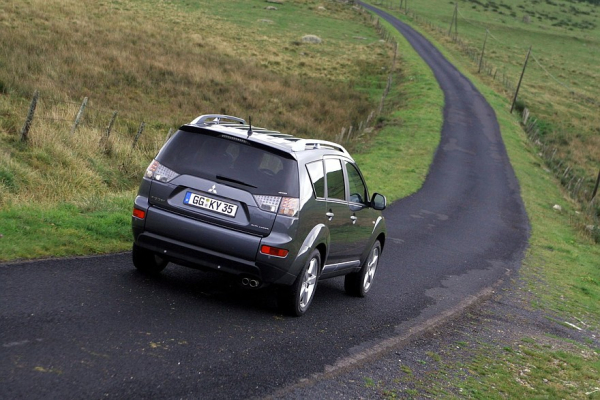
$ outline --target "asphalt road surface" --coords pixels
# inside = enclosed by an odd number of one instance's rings
[[[171,265],[159,278],[147,278],[134,270],[129,254],[0,265],[0,399],[199,398],[243,398],[268,396],[296,383],[341,365],[352,368],[353,357],[407,332],[459,306],[464,299],[478,294],[518,266],[527,243],[529,228],[517,182],[507,156],[493,110],[475,88],[434,47],[413,30],[381,13],[404,34],[433,70],[446,96],[442,138],[425,184],[419,192],[390,206],[385,212],[390,231],[373,289],[364,300],[344,295],[342,278],[321,282],[308,314],[299,319],[280,316],[271,293],[242,291],[221,276]]]

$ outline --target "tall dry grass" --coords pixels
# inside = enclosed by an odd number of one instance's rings
[[[232,39],[220,33],[241,30],[223,21],[216,21],[204,12],[187,15],[164,3],[125,1],[119,9],[115,4],[92,1],[57,0],[53,1],[33,0],[3,5],[2,21],[4,34],[0,37],[2,57],[6,65],[0,73],[0,81],[4,91],[28,98],[34,90],[66,99],[79,99],[90,95],[99,104],[113,109],[153,116],[163,122],[177,124],[207,110],[242,115],[252,114],[271,127],[294,129],[292,133],[325,135],[341,126],[364,119],[373,106],[367,98],[334,77],[345,72],[331,72],[328,79],[318,79],[322,72],[316,68],[304,70],[302,75],[290,74],[283,76],[263,66],[279,62],[278,48],[289,44],[271,39],[266,48],[254,48],[255,61],[234,54]],[[381,49],[355,46],[347,49],[378,63],[382,62]],[[309,129],[297,127],[295,115],[300,113],[319,122]],[[200,26],[202,31],[201,36],[196,33]]]
[[[298,135],[334,139],[343,127],[363,121],[378,105],[374,97],[357,90],[354,77],[368,74],[375,80],[385,81],[391,50],[373,36],[367,42],[348,39],[331,39],[316,51],[290,41],[295,34],[283,33],[267,37],[200,8],[196,11],[184,10],[175,2],[125,0],[118,2],[100,2],[93,0],[30,0],[26,2],[0,0],[0,186],[0,206],[17,202],[37,202],[54,203],[88,197],[92,198],[133,188],[147,163],[162,143],[169,128],[188,122],[199,114],[217,112],[252,118],[256,124]],[[41,98],[28,144],[19,143],[19,133],[27,112],[27,105],[34,90],[40,90]],[[71,136],[69,128],[84,96],[90,97],[85,123]],[[111,115],[115,109],[119,113],[116,126],[107,144],[99,145]],[[137,149],[131,150],[131,143],[141,120],[147,124]],[[347,57],[338,61],[326,55],[344,51]],[[365,18],[356,13],[355,24],[363,24]],[[240,7],[250,6],[248,2],[240,2]]]

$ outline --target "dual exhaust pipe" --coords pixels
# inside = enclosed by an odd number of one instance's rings
[[[247,277],[245,277],[241,280],[241,284],[244,286],[246,286],[252,288],[257,288],[260,284],[260,282],[259,281],[255,279],[251,279]]]

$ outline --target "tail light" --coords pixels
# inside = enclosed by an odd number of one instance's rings
[[[260,209],[270,212],[276,213],[287,216],[292,217],[297,216],[299,209],[299,198],[294,198],[284,197],[264,195],[255,195],[254,197]]]
[[[178,174],[165,166],[161,165],[157,160],[153,160],[148,167],[145,173],[145,177],[151,179],[162,182],[168,182],[178,176]]]

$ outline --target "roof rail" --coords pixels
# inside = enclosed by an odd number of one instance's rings
[[[315,139],[300,139],[294,142],[292,146],[292,150],[296,152],[303,151],[307,149],[307,147],[313,146],[312,149],[318,149],[324,147],[333,149],[341,152],[347,155],[349,155],[348,151],[342,146],[336,143],[328,141]]]
[[[202,115],[193,120],[190,124],[193,125],[206,125],[221,124],[221,120],[225,120],[234,121],[240,124],[246,125],[245,120],[238,117],[220,114],[205,114],[207,115]]]
[[[290,147],[293,152],[298,152],[315,149],[328,149],[341,152],[343,154],[350,156],[347,150],[341,145],[330,141],[315,139],[304,139],[280,132],[259,127],[252,127],[252,132],[258,137],[268,138],[273,143],[278,143]],[[248,125],[244,119],[238,117],[220,114],[206,114],[198,117],[191,122],[190,125],[202,126],[211,125],[218,125],[224,127],[237,129],[246,131],[250,129],[250,125]]]

